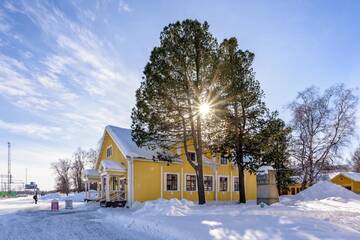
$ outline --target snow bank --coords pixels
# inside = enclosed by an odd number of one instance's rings
[[[66,194],[56,193],[49,194],[45,195],[40,198],[42,200],[57,200],[59,201],[72,200],[75,202],[83,202],[85,198],[85,192],[82,192],[78,193],[70,193],[67,197]],[[96,191],[92,190],[90,192],[91,199],[95,199],[96,193]]]
[[[308,201],[319,200],[329,198],[340,198],[344,200],[352,200],[350,199],[360,200],[360,197],[356,194],[349,190],[341,186],[332,183],[328,181],[320,181],[312,186],[294,196],[293,196],[292,200],[299,201]]]
[[[157,216],[161,215],[166,216],[184,216],[188,214],[191,210],[190,207],[195,205],[194,204],[194,203],[190,201],[183,199],[184,200],[172,199],[168,200],[162,199],[158,199],[160,200],[151,201],[147,201],[144,203],[137,206],[138,209],[132,214],[134,215],[149,216]]]

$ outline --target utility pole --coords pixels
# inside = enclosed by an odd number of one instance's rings
[[[8,142],[8,191],[10,194],[11,190],[11,144],[12,143]]]

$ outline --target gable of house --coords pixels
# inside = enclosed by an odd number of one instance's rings
[[[360,193],[360,173],[350,172],[342,172],[344,173],[339,173],[335,175],[331,178],[331,182],[342,186],[356,193]]]

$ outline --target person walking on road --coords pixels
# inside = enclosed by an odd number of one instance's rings
[[[35,204],[37,204],[38,198],[37,193],[36,191],[33,197]]]

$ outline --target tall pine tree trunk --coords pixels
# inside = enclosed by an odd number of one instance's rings
[[[197,139],[196,138],[197,144],[197,151],[196,149],[197,158],[198,170],[196,175],[197,175],[198,195],[199,200],[199,204],[204,204],[206,203],[204,186],[203,177],[203,161],[202,157],[203,153],[202,146],[202,131],[200,115],[198,113],[197,120],[197,127],[196,125],[197,131],[197,135],[196,133]]]
[[[198,203],[201,205],[206,203],[205,193],[203,179],[203,175],[202,166],[197,173],[197,180],[198,196]]]
[[[241,164],[238,164],[238,168],[239,182],[239,203],[246,203],[246,199],[245,186],[245,178],[244,169]]]

